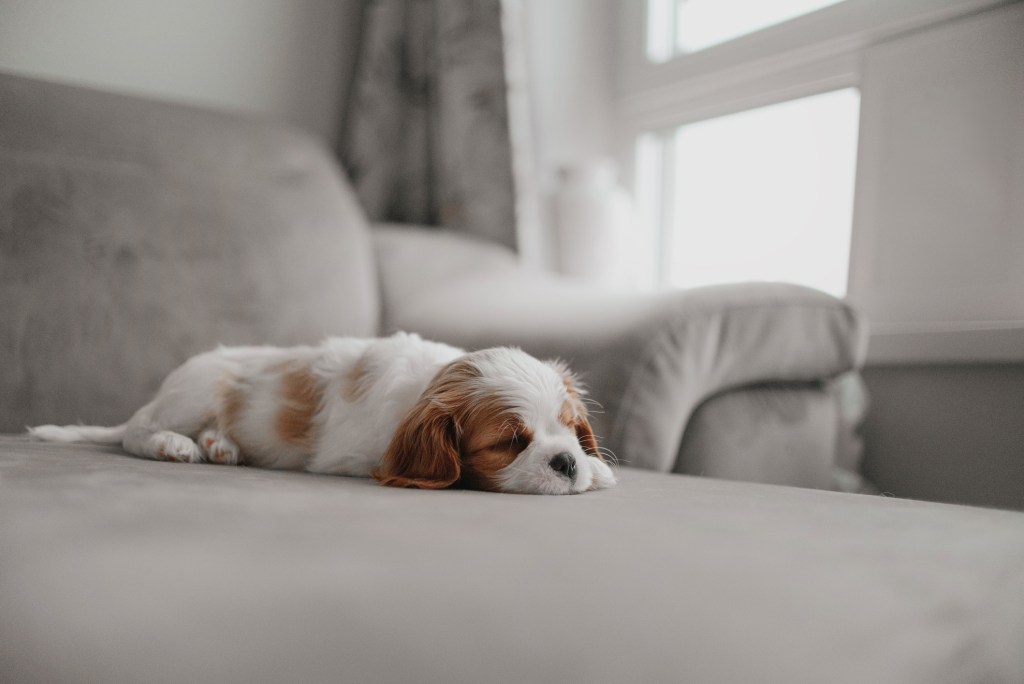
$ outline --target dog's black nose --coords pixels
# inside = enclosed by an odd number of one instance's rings
[[[576,477],[576,462],[574,457],[567,452],[561,452],[553,457],[549,463],[550,467],[557,472],[574,481]]]

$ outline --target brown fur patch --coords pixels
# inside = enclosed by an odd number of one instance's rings
[[[471,362],[461,359],[448,364],[435,376],[413,408],[404,416],[383,457],[380,466],[372,471],[372,476],[379,482],[386,486],[438,489],[453,486],[462,477],[461,441],[465,414],[470,410],[470,383],[480,375],[477,369]]]
[[[559,416],[560,422],[567,426],[573,426],[579,415],[579,411],[577,403],[567,399],[563,402]]]
[[[533,438],[533,433],[519,418],[495,400],[489,410],[475,412],[464,429],[466,455],[464,459],[463,484],[471,488],[495,491],[499,489],[498,473],[515,460],[522,451],[528,447]]]
[[[315,430],[314,419],[320,408],[322,399],[322,389],[321,384],[305,365],[288,365],[281,380],[281,406],[276,417],[275,428],[279,438],[286,443],[300,448],[312,450],[315,443]]]
[[[585,453],[604,461],[599,449],[596,438],[589,420],[585,404],[572,376],[566,373],[563,377],[569,397],[563,403],[559,417],[561,422],[575,431],[577,439]]]
[[[455,430],[449,416],[436,405],[421,400],[404,419],[386,451],[380,466],[372,471],[372,476],[384,486],[426,489],[439,489],[449,487],[457,481],[461,474],[461,462]]]
[[[370,373],[369,362],[365,353],[352,366],[348,371],[345,376],[343,395],[346,401],[353,402],[360,400],[366,394],[373,382],[373,378]]]

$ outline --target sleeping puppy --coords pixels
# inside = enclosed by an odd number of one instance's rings
[[[123,425],[112,427],[46,425],[28,429],[39,440],[120,444],[131,454],[155,460],[228,464],[371,477],[388,486],[436,489],[456,486],[491,491],[544,494],[568,494],[609,487],[617,480],[599,451],[575,377],[559,362],[542,362],[515,348],[493,348],[470,353],[404,333],[378,339],[330,338],[317,347],[225,347],[193,357],[166,378],[155,398]]]

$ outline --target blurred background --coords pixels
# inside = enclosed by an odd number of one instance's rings
[[[864,428],[865,474],[907,496],[998,505],[1020,500],[1021,483],[1008,478],[1003,491],[993,491],[991,473],[1014,472],[1024,446],[1024,3],[1000,0],[294,0],[0,0],[0,70],[285,120],[309,131],[336,149],[372,219],[458,226],[517,249],[525,265],[586,281],[596,288],[654,290],[753,280],[797,282],[849,299],[868,315],[872,331],[865,378],[873,404]],[[444,194],[444,176],[461,173],[480,179],[480,198],[455,200]],[[475,163],[455,169],[450,151],[466,146],[465,130],[492,134],[456,158]],[[450,109],[454,101],[472,102],[472,116]]]

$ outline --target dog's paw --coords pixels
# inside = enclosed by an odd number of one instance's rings
[[[176,462],[193,463],[202,461],[202,454],[197,444],[188,437],[172,432],[164,431],[156,433],[150,438],[154,453],[157,460]]]
[[[240,449],[230,438],[213,430],[207,430],[200,434],[198,440],[200,448],[209,462],[224,465],[237,465],[240,460]]]
[[[590,456],[589,457],[593,475],[593,479],[588,491],[613,487],[617,482],[614,472],[608,464],[598,458]]]

